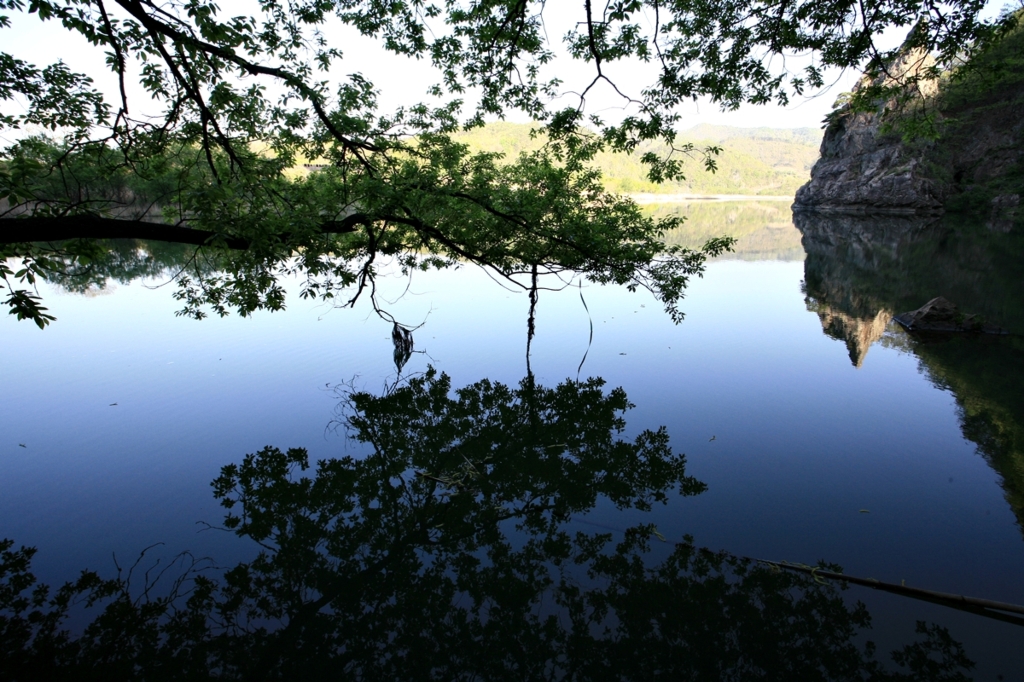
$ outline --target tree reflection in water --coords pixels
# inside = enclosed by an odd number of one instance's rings
[[[545,389],[528,378],[515,389],[485,380],[452,393],[449,378],[432,370],[383,396],[355,392],[348,397],[345,425],[371,451],[363,458],[346,457],[309,464],[305,450],[267,448],[223,469],[212,488],[228,512],[223,526],[261,546],[255,560],[221,571],[199,560],[176,564],[173,584],[159,592],[152,572],[143,578],[126,570],[112,580],[88,572],[54,592],[36,584],[29,571],[33,550],[4,545],[0,578],[0,674],[3,679],[321,679],[618,679],[955,680],[972,665],[942,628],[920,625],[918,640],[892,656],[902,672],[885,669],[858,636],[871,622],[864,605],[845,603],[836,586],[681,542],[657,561],[649,550],[658,533],[653,525],[638,525],[619,535],[581,532],[571,521],[604,500],[620,509],[647,511],[678,493],[694,496],[706,487],[685,473],[685,458],[671,450],[665,428],[622,439],[628,401],[622,389],[606,391],[598,378]],[[93,618],[81,633],[67,632],[68,613],[85,605]]]

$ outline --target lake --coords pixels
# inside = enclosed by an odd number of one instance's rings
[[[301,300],[293,286],[285,312],[194,321],[179,317],[166,276],[110,285],[81,295],[44,283],[40,292],[57,321],[44,331],[4,316],[0,368],[0,536],[37,548],[32,573],[56,586],[89,568],[111,578],[153,544],[139,566],[163,566],[185,549],[224,568],[254,562],[262,541],[268,549],[253,584],[285,605],[276,625],[272,609],[248,613],[248,626],[262,638],[300,628],[318,656],[328,640],[343,669],[366,679],[432,671],[435,677],[634,677],[691,674],[697,679],[775,677],[848,679],[901,670],[889,653],[915,646],[936,662],[962,644],[971,680],[1024,680],[1024,630],[1017,624],[908,597],[748,562],[749,558],[820,566],[897,585],[1024,605],[1024,301],[1021,236],[947,220],[793,216],[781,201],[648,206],[653,213],[681,211],[692,218],[669,242],[695,246],[711,235],[734,234],[738,247],[691,282],[677,326],[648,294],[588,284],[541,292],[527,380],[527,295],[501,287],[479,268],[381,277],[381,305],[414,332],[415,349],[398,375],[391,327],[364,302],[350,311]],[[1003,337],[918,338],[904,332],[891,318],[940,295],[1013,331]],[[285,449],[305,448],[311,469],[287,469]],[[225,530],[224,498],[236,502],[230,510],[246,537]],[[943,626],[950,636],[914,632],[918,620]],[[322,608],[315,627],[299,617],[310,603]],[[78,630],[93,616],[79,607],[67,623]],[[942,679],[935,670],[912,679]]]

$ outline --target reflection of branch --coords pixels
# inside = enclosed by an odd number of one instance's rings
[[[181,598],[189,596],[195,589],[194,579],[201,574],[216,567],[211,557],[197,557],[188,551],[184,551],[171,558],[167,564],[161,567],[161,559],[156,559],[143,573],[143,583],[139,594],[136,598],[131,597],[134,576],[151,550],[165,544],[159,541],[143,549],[130,567],[125,571],[118,562],[115,554],[112,559],[118,576],[119,593],[137,608],[145,604],[151,604],[155,601],[171,604]],[[165,595],[160,598],[154,598],[153,593],[161,580],[170,571],[179,565],[185,567],[171,581]],[[192,587],[185,587],[191,583]]]
[[[819,568],[785,562],[778,562],[756,559],[754,560],[776,568],[807,573],[816,579],[823,578],[843,581],[867,587],[970,612],[982,616],[999,620],[1024,627],[1024,618],[1008,614],[1012,613],[1024,615],[1024,606],[940,592],[879,581],[873,578],[861,578]]]
[[[1,220],[0,243],[5,244],[36,242],[52,242],[76,239],[137,239],[199,245],[208,244],[217,234],[212,232],[138,220],[127,220],[94,216],[67,216],[63,217],[36,217]],[[248,240],[233,238],[224,238],[225,243],[229,248],[242,249],[249,248]]]
[[[52,242],[76,239],[136,239],[198,245],[218,244],[231,249],[245,250],[253,244],[251,240],[209,231],[139,220],[127,220],[87,215],[75,216],[14,218],[0,220],[0,244],[12,244],[36,242]],[[373,221],[363,214],[351,214],[340,220],[328,221],[321,224],[321,232],[325,234],[341,234],[355,232],[358,225],[369,225]],[[277,237],[286,240],[292,235],[280,232]]]

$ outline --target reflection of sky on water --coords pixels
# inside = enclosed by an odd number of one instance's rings
[[[800,291],[802,262],[713,262],[703,280],[695,280],[683,305],[687,320],[675,327],[650,297],[616,288],[583,288],[594,323],[594,342],[582,371],[624,388],[636,408],[626,415],[629,433],[666,424],[676,450],[687,453],[690,473],[710,486],[705,494],[655,509],[657,527],[670,540],[691,533],[697,544],[750,556],[804,562],[835,561],[855,575],[1024,604],[1024,546],[995,474],[961,435],[951,394],[936,389],[919,371],[915,357],[875,345],[860,370],[852,366],[844,344],[826,337]],[[337,399],[327,386],[354,379],[357,387],[378,390],[392,373],[390,327],[361,308],[331,311],[293,297],[288,312],[194,322],[176,317],[169,290],[130,285],[103,296],[84,298],[43,292],[58,321],[44,332],[8,317],[0,322],[3,335],[0,462],[0,535],[40,547],[36,573],[47,582],[67,579],[84,566],[108,569],[112,550],[126,558],[155,541],[213,556],[227,565],[249,551],[219,532],[198,532],[197,521],[219,522],[222,516],[208,485],[223,465],[267,445],[308,447],[312,460],[355,451],[339,435],[325,430]],[[502,290],[475,268],[458,272],[417,274],[410,295],[389,308],[404,323],[427,322],[416,334],[416,349],[406,371],[422,370],[430,361],[460,386],[485,377],[514,385],[523,375],[527,297]],[[588,338],[588,316],[575,289],[540,296],[533,364],[539,382],[551,387],[575,373]],[[950,619],[977,659],[1016,631],[969,616]],[[602,506],[589,517],[592,523],[618,529],[643,520]],[[908,608],[906,601],[860,593],[876,610]],[[944,611],[916,604],[906,619],[939,617]],[[400,293],[403,281],[389,282],[383,295]]]

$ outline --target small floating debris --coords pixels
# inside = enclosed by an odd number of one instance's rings
[[[405,327],[394,321],[391,339],[394,347],[393,358],[396,369],[399,375],[411,356],[414,349],[413,330]]]
[[[870,513],[870,510],[866,509],[861,509],[860,508],[859,513],[866,514]]]
[[[897,315],[893,318],[909,332],[933,332],[946,333],[973,332],[991,334],[1008,334],[1007,330],[995,325],[989,324],[983,316],[974,314],[965,314],[959,311],[955,304],[940,296],[932,299],[916,310]]]

